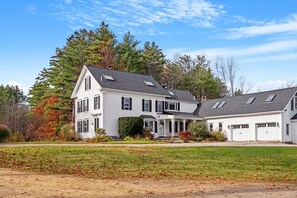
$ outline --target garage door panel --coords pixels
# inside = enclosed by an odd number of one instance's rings
[[[257,124],[257,140],[260,141],[274,141],[276,140],[277,130],[276,123],[260,123],[262,124]]]
[[[250,134],[249,125],[232,125],[232,141],[249,141]]]

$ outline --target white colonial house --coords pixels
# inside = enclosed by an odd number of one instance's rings
[[[165,89],[151,76],[136,74],[90,66],[84,66],[74,89],[72,96],[75,102],[75,115],[76,131],[83,138],[90,138],[94,137],[96,128],[102,128],[106,130],[107,135],[118,137],[118,119],[121,117],[133,116],[142,117],[144,120],[144,127],[150,128],[156,137],[165,136],[177,136],[179,131],[187,129],[189,123],[199,121],[205,120],[210,131],[221,131],[225,133],[229,141],[271,141],[290,142],[297,143],[297,88],[290,88],[258,93],[211,100],[207,100],[200,102],[188,91]]]
[[[91,138],[95,136],[95,129],[102,128],[106,130],[107,135],[117,137],[119,136],[118,129],[118,118],[123,117],[132,116],[143,117],[144,121],[144,127],[150,128],[156,137],[163,136],[176,136],[178,132],[187,129],[189,122],[203,119],[196,114],[195,116],[193,113],[199,103],[195,99],[193,95],[188,91],[175,90],[165,89],[151,76],[106,69],[90,66],[84,66],[74,89],[72,96],[75,102],[75,116],[76,130],[82,138]]]

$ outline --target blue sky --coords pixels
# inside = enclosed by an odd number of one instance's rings
[[[251,0],[247,1],[229,0],[170,0],[166,1],[150,0],[112,0],[28,0],[16,1],[12,0],[2,2],[0,8],[0,39],[1,43],[0,52],[0,84],[18,84],[27,92],[34,82],[35,78],[43,67],[48,67],[50,58],[55,52],[56,47],[62,47],[65,43],[67,37],[75,30],[82,28],[93,29],[99,26],[102,21],[108,22],[112,31],[120,38],[128,31],[135,35],[138,40],[142,41],[141,46],[146,41],[155,41],[163,50],[167,58],[171,58],[176,54],[188,54],[192,56],[203,53],[211,60],[218,55],[225,57],[233,56],[239,66],[238,77],[245,76],[253,91],[273,89],[282,87],[286,83],[297,82],[297,0],[267,1]]]

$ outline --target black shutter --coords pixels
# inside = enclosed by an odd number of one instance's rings
[[[86,124],[87,122],[87,128],[86,126],[87,130],[86,132],[89,132],[89,120],[87,120]]]
[[[180,103],[176,104],[178,105],[178,111],[180,111]]]
[[[91,89],[91,77],[88,78],[89,82],[89,89]]]
[[[162,101],[162,112],[166,111],[165,110],[165,103],[166,102]]]
[[[79,113],[79,100],[77,103],[77,113]]]
[[[96,109],[96,105],[97,97],[94,97],[94,111]]]
[[[122,110],[124,110],[124,97],[122,97]]]
[[[144,111],[144,99],[142,99],[142,111]]]
[[[155,112],[158,112],[158,100],[156,100],[155,103]]]
[[[100,99],[101,99],[99,95],[98,97],[98,107],[100,110]]]
[[[168,109],[168,102],[166,100],[165,105],[165,109]]]
[[[87,101],[87,111],[89,111],[89,99],[85,100]]]
[[[172,123],[173,122],[169,121],[169,132],[172,132]]]
[[[157,133],[158,132],[157,121],[155,121],[155,133]]]
[[[83,112],[83,101],[81,99],[80,104],[81,102],[80,107],[80,112]]]
[[[130,110],[132,110],[132,98],[130,98]]]
[[[85,78],[85,90],[87,90],[87,78]]]
[[[149,100],[149,111],[152,112],[152,100]]]

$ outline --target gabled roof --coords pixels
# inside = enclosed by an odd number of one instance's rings
[[[297,87],[292,88],[282,89],[276,90],[263,92],[231,97],[227,98],[223,98],[203,101],[200,106],[198,110],[198,114],[202,117],[222,116],[227,115],[234,115],[243,114],[256,113],[276,111],[282,111],[289,102],[296,92],[297,91]],[[216,103],[222,101],[226,101],[223,107],[219,108],[213,108]],[[276,94],[271,103],[265,101],[271,94]],[[246,104],[250,97],[256,97],[251,104]]]
[[[136,92],[146,93],[160,95],[170,96],[168,92],[151,76],[131,73],[121,71],[105,69],[103,68],[91,66],[86,66],[86,67],[99,84],[101,87],[105,88],[121,90]],[[103,77],[103,75],[107,75],[112,77],[114,79],[113,81],[107,80]],[[148,86],[144,81],[151,82],[155,85],[153,86]]]
[[[184,101],[197,102],[194,98],[194,97],[189,91],[183,90],[167,89],[168,93],[170,92],[174,94],[172,96],[171,93],[169,98],[168,96],[168,99],[179,100]]]
[[[293,120],[297,120],[297,114],[296,114],[290,119]]]

